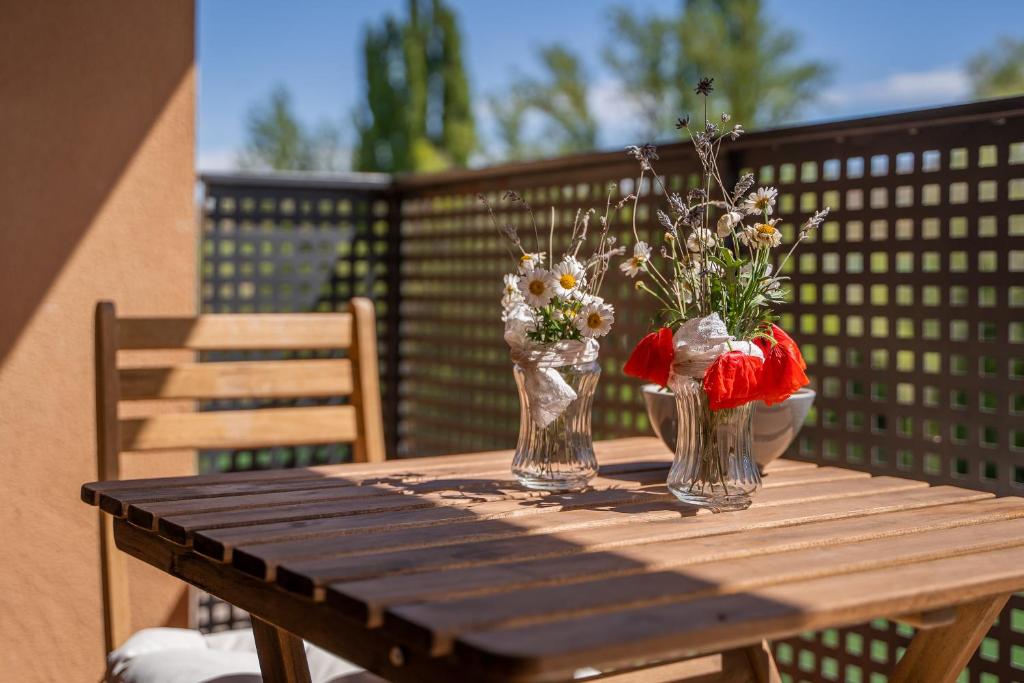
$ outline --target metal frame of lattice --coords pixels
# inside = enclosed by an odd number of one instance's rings
[[[729,147],[728,175],[751,169],[760,181],[779,187],[784,237],[790,240],[801,217],[826,204],[834,209],[829,220],[792,262],[793,292],[782,322],[803,347],[818,398],[790,457],[1006,494],[1024,494],[1024,97],[751,134]],[[332,310],[354,293],[374,296],[379,306],[385,412],[393,455],[422,455],[513,447],[517,430],[518,402],[498,315],[502,273],[509,271],[508,254],[475,196],[483,192],[529,238],[522,212],[500,204],[503,189],[519,191],[548,220],[550,208],[564,226],[578,207],[603,209],[609,185],[620,196],[639,190],[638,224],[641,238],[657,242],[654,212],[661,198],[650,186],[635,188],[636,164],[617,151],[478,170],[396,178],[207,175],[203,221],[202,310]],[[909,640],[910,629],[882,621],[860,627],[817,633],[775,644],[786,680],[881,681]],[[601,344],[602,375],[594,410],[594,436],[607,437],[649,432],[637,382],[622,376],[621,365],[632,343],[648,330],[652,304],[616,273],[609,276],[604,295],[616,305],[616,331]],[[961,678],[973,682],[1024,680],[1024,599],[1014,597]],[[671,190],[682,190],[697,183],[695,158],[684,143],[661,146],[659,168]],[[631,241],[628,209],[620,211],[612,229]]]

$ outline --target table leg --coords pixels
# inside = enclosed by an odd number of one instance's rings
[[[759,644],[745,648],[745,652],[755,683],[781,683],[781,676],[776,665],[770,644],[765,640]]]
[[[310,683],[310,676],[303,641],[291,633],[253,616],[251,620],[263,681],[267,683]]]
[[[966,665],[1008,600],[1009,594],[981,599],[958,606],[955,619],[948,625],[917,632],[889,679],[889,683],[918,683],[925,680],[931,683],[953,683]]]

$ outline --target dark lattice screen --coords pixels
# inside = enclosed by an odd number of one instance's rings
[[[1019,100],[751,135],[732,147],[731,174],[752,169],[761,182],[779,187],[786,243],[792,240],[796,223],[814,210],[830,204],[834,216],[791,264],[795,287],[783,321],[805,350],[819,399],[791,456],[1002,493],[1024,493],[1024,179],[1024,113]],[[611,182],[622,195],[632,191],[635,166],[618,153],[408,181],[403,191],[401,446],[405,452],[428,453],[514,446],[517,402],[497,314],[501,273],[509,270],[504,248],[474,197],[480,191],[494,199],[503,187],[519,191],[538,209],[554,205],[563,226],[577,206],[603,206],[603,188]],[[788,680],[880,681],[906,645],[912,630],[883,621],[861,627],[820,633],[778,644],[779,662]],[[594,412],[595,435],[606,437],[648,430],[636,383],[619,371],[629,346],[645,332],[652,305],[626,281],[613,277],[606,297],[616,305],[616,328],[602,348],[603,373]],[[1015,597],[961,679],[965,681],[1024,680],[1024,600]],[[672,189],[695,185],[694,162],[686,146],[662,146],[659,168]],[[656,230],[652,207],[661,197],[641,187],[640,236],[648,241]],[[615,222],[625,238],[628,213]]]
[[[803,347],[819,397],[791,457],[1009,494],[1024,490],[1024,98],[754,134],[731,146],[730,173],[748,169],[778,188],[787,242],[800,219],[826,203],[834,215],[792,264],[795,284],[783,323]],[[547,221],[550,205],[565,226],[577,207],[603,208],[608,185],[620,196],[634,190],[635,165],[621,153],[588,155],[516,166],[402,179],[387,189],[268,179],[262,186],[208,180],[204,231],[203,300],[204,310],[308,310],[335,305],[358,290],[379,295],[386,378],[386,423],[396,431],[398,454],[420,455],[514,446],[519,406],[498,316],[502,273],[509,270],[508,256],[475,198],[480,191],[496,202],[502,189],[519,190]],[[777,655],[786,681],[884,681],[912,630],[882,621],[860,627],[822,632],[776,644]],[[616,329],[602,344],[602,376],[594,411],[594,435],[605,437],[649,432],[637,383],[620,373],[628,349],[646,330],[652,304],[613,272],[603,294],[616,305]],[[961,678],[962,682],[1024,681],[1024,600],[1014,597]],[[694,159],[685,145],[662,146],[659,168],[674,191],[696,184]],[[657,242],[652,212],[661,197],[642,186],[638,219],[642,238]],[[629,235],[626,210],[614,219],[620,237]],[[374,255],[348,248],[359,234]],[[364,257],[367,270],[351,270]]]

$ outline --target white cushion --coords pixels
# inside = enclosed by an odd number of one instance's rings
[[[107,680],[112,683],[262,683],[252,629],[227,631],[205,635],[191,629],[163,628],[148,628],[135,633],[119,648],[108,655],[108,669]],[[312,683],[339,683],[347,675],[362,672],[360,668],[306,642],[305,647]]]

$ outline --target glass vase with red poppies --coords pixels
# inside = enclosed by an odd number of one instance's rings
[[[683,195],[670,191],[655,168],[657,149],[651,145],[628,147],[627,151],[641,166],[637,189],[653,185],[667,205],[656,212],[662,244],[654,246],[641,239],[637,224],[639,192],[633,196],[633,253],[619,266],[626,276],[636,279],[636,288],[654,298],[659,308],[654,330],[638,342],[624,368],[625,373],[662,386],[675,395],[678,427],[675,458],[666,484],[675,496],[686,503],[716,511],[746,509],[760,484],[760,475],[751,455],[751,419],[756,401],[773,404],[783,401],[808,382],[805,363],[796,342],[778,326],[777,308],[786,301],[786,264],[800,242],[823,224],[829,208],[816,212],[800,225],[787,248],[783,245],[782,219],[776,215],[778,192],[774,187],[755,187],[754,175],[746,173],[727,189],[717,162],[722,143],[739,138],[745,131],[725,113],[709,119],[708,100],[713,90],[713,79],[704,78],[695,90],[704,100],[704,125],[691,124],[689,116],[679,120],[677,127],[689,134],[701,171],[700,182]]]

